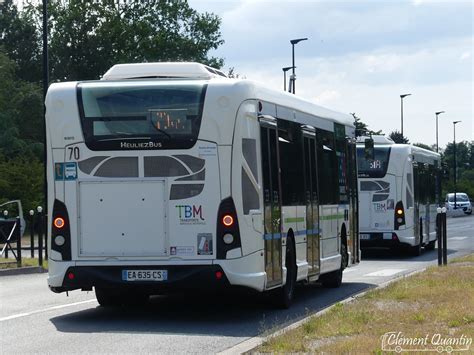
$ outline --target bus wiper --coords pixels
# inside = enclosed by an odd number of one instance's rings
[[[96,140],[99,142],[109,141],[124,140],[149,140],[152,138],[150,137],[117,137],[113,138],[108,138],[100,139]],[[122,133],[120,132],[113,132],[116,133]]]

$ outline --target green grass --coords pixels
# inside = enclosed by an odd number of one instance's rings
[[[381,336],[387,332],[400,331],[411,337],[422,337],[428,334],[439,334],[454,337],[463,335],[474,339],[474,254],[453,260],[447,267],[430,267],[424,272],[397,281],[382,289],[374,290],[350,303],[336,305],[323,315],[311,319],[300,327],[277,337],[271,338],[254,351],[266,353],[289,353],[300,352],[337,354],[342,353],[364,354],[373,353],[381,353]]]
[[[15,260],[13,259],[0,259],[0,269],[8,269],[17,268],[17,264]],[[34,258],[22,258],[22,267],[24,267],[39,266],[38,259]],[[48,261],[44,259],[43,262],[43,268],[46,269],[48,268]]]

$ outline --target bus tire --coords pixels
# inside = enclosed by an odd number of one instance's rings
[[[96,298],[100,305],[104,307],[118,307],[123,305],[130,306],[139,306],[147,303],[149,298],[147,294],[139,292],[126,291],[119,289],[95,288]]]
[[[426,250],[434,250],[435,248],[436,240],[432,240],[434,241],[430,241],[425,247]]]
[[[286,253],[285,264],[287,271],[286,278],[286,282],[284,286],[276,290],[276,296],[275,301],[278,308],[288,309],[290,306],[294,297],[294,292],[296,284],[297,269],[296,264],[296,254],[294,242],[292,237],[288,237],[286,244]]]
[[[100,288],[95,287],[95,291],[96,297],[99,304],[103,307],[117,307],[121,305],[122,303],[122,299],[120,291],[116,289]]]
[[[347,247],[344,241],[341,245],[341,257],[342,255],[340,269],[321,276],[321,281],[323,286],[327,288],[337,288],[341,286],[342,282],[344,266],[347,265],[345,260],[343,259],[348,257],[347,256]]]

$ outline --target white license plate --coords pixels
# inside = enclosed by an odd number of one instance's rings
[[[122,270],[122,280],[125,281],[167,281],[167,270]]]
[[[363,240],[369,240],[370,238],[370,234],[360,234],[360,239]]]

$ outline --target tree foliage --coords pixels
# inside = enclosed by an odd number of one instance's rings
[[[407,144],[409,143],[409,139],[402,134],[402,133],[397,130],[395,130],[389,134],[389,136],[395,143],[400,144]]]
[[[359,117],[357,117],[355,113],[351,113],[354,119],[355,131],[356,137],[367,135],[383,135],[383,134],[382,130],[374,131],[369,129],[367,124],[363,122],[362,121]]]
[[[126,63],[171,61],[197,61],[220,69],[223,65],[223,59],[210,56],[209,52],[224,43],[219,29],[221,21],[218,16],[208,13],[199,13],[190,7],[187,1],[152,0],[127,2],[70,0],[66,1],[53,0],[48,2],[49,59],[52,81],[99,79],[113,64]],[[22,73],[28,68],[35,68],[34,74],[25,76],[32,81],[40,80],[37,70],[41,68],[41,59],[42,7],[36,3],[26,5],[22,12],[18,11],[12,1],[8,0],[1,6],[0,33],[6,52],[18,65]],[[22,44],[23,50],[19,51],[18,43]]]

